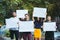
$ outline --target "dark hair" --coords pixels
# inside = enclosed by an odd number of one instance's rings
[[[15,10],[11,9],[9,11],[11,15],[13,12],[17,12]]]
[[[37,17],[34,17],[35,20],[37,20]]]
[[[39,18],[39,22],[43,22],[44,18]],[[34,17],[35,20],[38,21],[37,18],[38,17]]]
[[[39,18],[39,22],[42,22],[43,20],[43,18]]]
[[[30,15],[29,14],[25,14],[25,16],[28,15],[30,19]]]
[[[11,8],[9,12],[11,16],[9,17],[13,17],[13,12],[17,12],[12,9]]]
[[[29,14],[25,14],[25,16],[28,15],[29,17]]]

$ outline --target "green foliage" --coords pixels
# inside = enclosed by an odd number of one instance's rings
[[[5,35],[6,37],[10,37],[10,33],[9,30],[5,30]]]
[[[60,0],[46,0],[49,2],[48,7],[48,12],[51,16],[56,17],[56,16],[60,16],[60,10],[59,12],[60,8]]]
[[[60,3],[59,0],[4,0],[0,3],[0,15],[1,15],[0,20],[1,20],[0,23],[4,22],[4,21],[2,21],[2,20],[4,20],[5,16],[7,16],[8,13],[8,16],[11,16],[9,15],[9,11],[10,9],[17,10],[17,9],[28,9],[29,10],[29,14],[32,16],[32,12],[33,12],[33,7],[45,7],[45,8],[48,8],[47,12],[48,12],[48,15],[51,15],[52,17],[55,17],[55,16],[60,16],[60,11],[59,10],[60,10]],[[57,14],[57,13],[59,13]],[[58,14],[59,14],[59,15]],[[2,21],[2,22],[1,22]]]

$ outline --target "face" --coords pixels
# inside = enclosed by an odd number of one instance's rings
[[[13,16],[16,17],[16,12],[13,12]]]
[[[26,13],[25,17],[28,21],[29,19],[29,15],[27,14]]]
[[[29,15],[25,15],[25,18],[29,17],[27,16]]]
[[[46,19],[51,20],[51,16],[47,16],[49,17]]]
[[[29,17],[28,13],[26,16],[25,14],[25,18],[29,18]]]

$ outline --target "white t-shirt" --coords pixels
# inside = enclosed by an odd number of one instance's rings
[[[18,28],[19,18],[15,17],[11,17],[10,20],[11,18],[13,23],[17,23],[17,27],[11,28],[9,29],[12,30],[18,30]]]

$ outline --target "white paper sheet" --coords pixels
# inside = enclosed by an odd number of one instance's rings
[[[34,25],[33,21],[20,21],[19,24],[19,32],[34,32]]]
[[[39,8],[35,7],[33,11],[33,17],[37,17],[46,18],[47,8]]]
[[[56,22],[44,22],[43,25],[43,31],[56,31]]]
[[[25,18],[25,14],[28,14],[28,10],[16,10],[17,16],[19,18]]]
[[[5,20],[6,24],[6,28],[8,29],[10,28],[14,28],[18,27],[18,19],[16,18],[17,19],[9,18],[11,19],[7,19]]]

